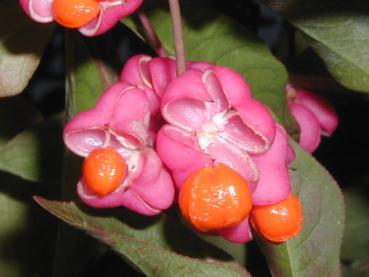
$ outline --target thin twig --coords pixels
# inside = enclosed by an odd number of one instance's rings
[[[184,45],[182,26],[181,14],[179,0],[168,0],[169,2],[170,12],[172,19],[174,42],[176,55],[177,75],[178,76],[185,72],[186,68],[186,63]]]
[[[150,43],[159,57],[166,57],[166,55],[161,42],[159,39],[151,22],[147,16],[144,12],[138,12],[138,17],[140,21],[145,32],[145,34]]]

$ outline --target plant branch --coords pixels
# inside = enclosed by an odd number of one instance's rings
[[[138,12],[137,14],[140,21],[145,32],[145,34],[150,44],[151,44],[158,56],[162,57],[166,57],[166,55],[161,43],[152,24],[147,16],[144,12]]]
[[[182,26],[181,14],[179,0],[168,0],[169,2],[170,12],[172,20],[173,31],[176,56],[177,73],[177,77],[178,76],[185,72],[186,68],[186,63],[184,45]]]

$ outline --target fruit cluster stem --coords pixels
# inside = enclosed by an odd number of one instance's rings
[[[180,8],[179,0],[168,0],[169,4],[170,12],[172,20],[173,31],[175,50],[176,59],[177,75],[178,76],[185,72],[186,68],[186,62],[184,44],[182,25],[181,11]]]
[[[152,24],[150,20],[147,15],[143,12],[138,12],[137,14],[140,21],[145,32],[145,34],[151,45],[154,49],[159,57],[166,57],[166,55],[161,42],[158,37]]]

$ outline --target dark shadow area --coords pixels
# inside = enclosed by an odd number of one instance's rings
[[[120,256],[116,253],[112,251],[107,251],[104,255],[95,261],[91,261],[91,267],[85,271],[80,277],[100,277],[115,276],[119,276],[126,277],[124,276],[135,277],[141,277],[145,276],[145,275],[133,269],[129,263],[127,262]]]
[[[136,230],[144,230],[157,223],[164,220],[164,224],[160,225],[158,232],[163,232],[163,238],[167,246],[163,248],[167,248],[178,254],[194,258],[203,258],[205,257],[223,261],[227,261],[231,260],[231,257],[210,244],[205,242],[196,235],[194,231],[183,225],[173,214],[177,213],[177,208],[173,207],[167,212],[172,215],[148,217],[133,212],[123,207],[120,207],[112,209],[96,209],[90,208],[79,201],[77,201],[77,206],[85,213],[91,216],[105,218],[114,218],[123,223]]]
[[[138,214],[123,207],[119,207],[110,209],[95,209],[90,207],[78,200],[76,204],[80,210],[89,215],[94,217],[101,218],[114,218],[126,224],[130,227],[134,229],[141,230],[145,229],[156,223],[160,220],[160,216],[155,216],[149,217],[142,215]]]
[[[292,56],[286,65],[288,69],[290,82],[298,86],[321,94],[330,100],[334,105],[338,106],[345,102],[353,100],[355,102],[359,94],[356,92],[350,91],[338,83],[327,69],[324,63],[318,55],[309,47],[297,56]]]
[[[176,218],[172,216],[166,216],[165,220],[164,229],[165,239],[171,250],[178,254],[179,254],[193,258],[201,259],[206,258],[222,261],[228,261],[232,260],[231,256],[230,256],[216,247],[206,242],[196,235],[195,231],[186,226],[182,223]],[[171,209],[175,212],[179,213],[177,206]]]
[[[42,120],[42,116],[38,111],[33,105],[29,103],[30,99],[29,97],[23,95],[19,95],[14,97],[8,98],[4,98],[0,99],[0,141],[4,142],[9,140],[29,126],[38,122]]]
[[[241,38],[245,36],[245,31],[257,33],[257,26],[259,19],[259,6],[251,1],[234,1],[234,5],[230,5],[230,2],[218,1],[220,0],[214,1],[209,0],[199,1],[191,0],[193,1],[182,1],[182,8],[183,20],[195,30],[203,28],[208,25],[212,24],[220,15],[226,15],[231,19],[238,23],[233,26],[232,31]],[[148,1],[144,3],[143,10],[149,14],[159,10],[167,10],[168,6],[167,1],[159,0],[154,1]],[[157,5],[159,1],[161,5]],[[171,32],[170,28],[167,32]],[[256,35],[254,39],[257,39]]]
[[[33,202],[32,197],[35,194],[41,194],[51,198],[57,197],[58,183],[33,183],[25,181],[15,176],[0,172],[0,195],[1,209],[7,213],[7,217],[1,216],[5,222],[2,222],[2,230],[0,234],[0,261],[5,265],[2,269],[9,267],[10,272],[17,272],[17,276],[34,276],[49,277],[52,269],[52,259],[54,254],[55,236],[57,223],[57,219],[49,216]]]
[[[345,230],[341,254],[344,272],[344,276],[352,277],[361,276],[367,276],[369,271],[369,238],[367,234],[369,226],[368,212],[369,208],[369,173],[366,176],[352,181],[349,186],[348,185],[344,191],[346,208],[346,221]]]
[[[7,24],[1,24],[0,31],[0,39],[9,52],[15,54],[31,54],[40,55],[48,42],[55,26],[54,24],[40,24],[35,22],[25,14],[18,1],[4,0],[1,3],[1,21]]]
[[[105,89],[119,80],[121,71],[127,59],[139,53],[147,53],[153,55],[153,51],[142,41],[138,38],[126,27],[122,24],[118,24],[117,26],[106,33],[96,37],[91,37],[87,38],[82,36],[79,32],[67,30],[66,35],[67,35],[66,46],[66,73],[78,72],[78,70],[88,62],[92,61],[98,72],[101,81]]]
[[[65,71],[64,50],[64,30],[61,28],[56,28],[56,30],[42,55],[40,63],[36,71],[22,95],[27,95],[31,101],[45,117],[48,117],[54,115],[63,111],[65,106],[65,80],[64,75]]]
[[[355,0],[351,1],[319,0],[302,0],[286,1],[266,0],[262,2],[270,5],[274,9],[288,16],[291,20],[299,19],[303,19],[312,18],[324,15],[341,14],[369,15],[369,4],[367,1]]]
[[[59,193],[60,188],[62,172],[63,152],[62,129],[62,124],[61,119],[55,118],[53,119],[49,119],[37,127],[30,130],[37,136],[39,145],[38,144],[39,153],[39,174],[41,182],[47,183],[50,182],[57,182],[57,190]]]
[[[145,53],[154,56],[155,54],[149,46],[141,40],[130,30],[122,24],[119,24],[105,34],[91,38],[85,38],[84,41],[86,44],[93,59],[101,62],[105,65],[107,65],[115,72],[119,75],[126,61],[131,57],[137,54]]]
[[[314,154],[317,158],[337,180],[340,185],[344,188],[349,186],[355,180],[368,174],[368,165],[367,158],[369,154],[369,130],[367,122],[369,118],[369,99],[367,95],[350,92],[344,93],[336,93],[332,92],[328,95],[337,112],[339,117],[339,125],[332,137],[323,139],[322,143],[318,150]]]
[[[265,258],[259,247],[254,238],[254,240],[248,243],[247,246],[247,259],[246,266],[247,270],[253,274],[253,276],[258,277],[268,277],[272,276],[267,265]],[[253,235],[254,235],[255,238],[255,232]]]

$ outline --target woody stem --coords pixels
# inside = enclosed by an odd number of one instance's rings
[[[184,45],[181,14],[179,0],[168,0],[169,4],[170,12],[172,20],[173,31],[175,50],[176,57],[177,75],[178,76],[185,72],[186,68],[186,63]]]
[[[151,22],[147,16],[144,12],[138,12],[137,14],[140,21],[145,32],[145,34],[151,45],[159,56],[162,57],[166,57],[166,55],[162,46],[162,44],[157,35],[153,26]]]

